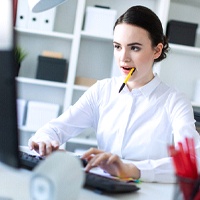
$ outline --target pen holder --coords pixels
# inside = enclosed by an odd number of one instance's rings
[[[200,177],[199,175],[197,179],[188,178],[180,176],[177,176],[177,187],[178,187],[175,193],[174,200],[199,200],[200,198]]]

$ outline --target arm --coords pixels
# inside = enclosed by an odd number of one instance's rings
[[[30,149],[34,149],[40,153],[42,155],[47,155],[51,153],[53,151],[58,149],[61,144],[62,144],[71,138],[76,136],[82,132],[84,130],[89,127],[94,127],[94,122],[95,104],[93,99],[94,93],[93,91],[96,91],[95,85],[89,89],[79,100],[77,103],[67,109],[62,115],[46,124],[37,131],[30,139],[28,144],[29,144]]]

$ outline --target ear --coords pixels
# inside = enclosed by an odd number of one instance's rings
[[[154,53],[154,59],[156,59],[161,55],[163,47],[163,45],[164,44],[160,43],[153,49],[155,50]]]

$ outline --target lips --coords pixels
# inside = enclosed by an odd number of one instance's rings
[[[123,72],[123,73],[128,74],[129,72],[133,67],[124,67],[122,66],[121,68]]]
[[[131,67],[121,67],[125,70],[131,70],[133,68]]]

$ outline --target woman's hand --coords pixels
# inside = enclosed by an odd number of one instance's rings
[[[85,168],[86,171],[89,171],[91,168],[99,166],[101,168],[105,171],[112,175],[112,176],[116,176],[122,178],[128,178],[133,177],[131,178],[139,179],[140,177],[140,171],[136,166],[131,163],[123,163],[119,156],[106,152],[99,150],[95,148],[92,148],[82,155],[82,158],[88,160],[88,163],[86,167]]]
[[[51,153],[59,148],[59,143],[56,141],[48,141],[36,142],[30,139],[29,140],[28,145],[30,149],[30,150],[34,150],[40,154],[41,156],[45,156],[51,154]]]

